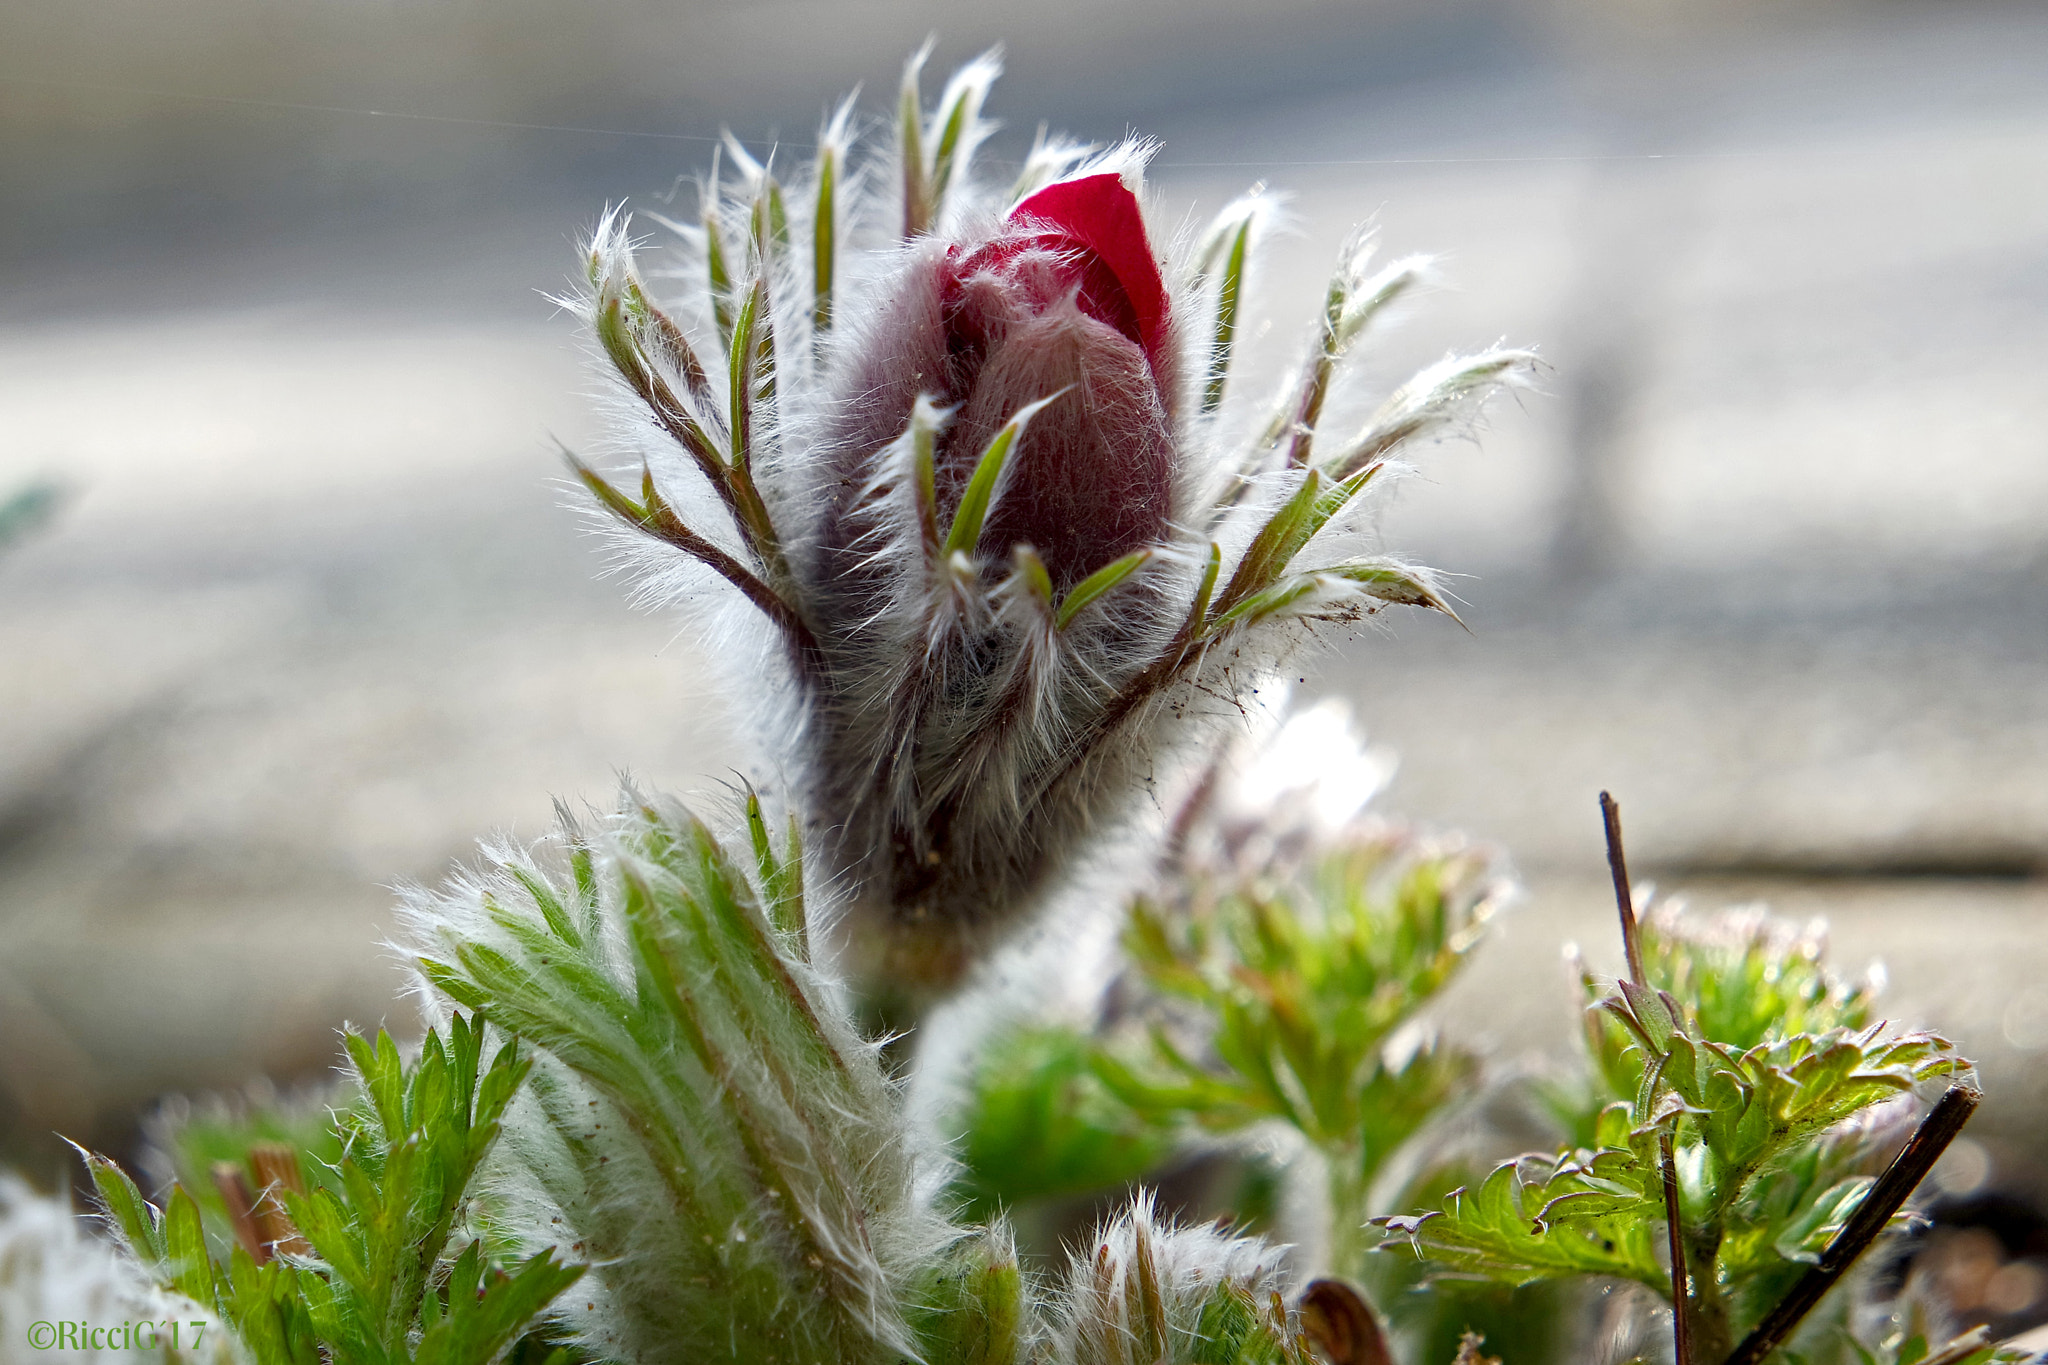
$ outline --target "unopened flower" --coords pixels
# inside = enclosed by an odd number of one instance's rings
[[[658,305],[636,264],[623,218],[608,216],[592,245],[584,310],[639,409],[619,448],[642,466],[635,491],[578,464],[582,479],[621,522],[668,548],[639,559],[657,596],[699,592],[707,568],[730,586],[729,642],[760,620],[773,628],[765,650],[728,650],[794,779],[796,804],[838,897],[845,962],[868,991],[909,1009],[944,989],[1128,814],[1146,783],[1209,741],[1303,636],[1301,621],[1356,622],[1395,602],[1449,611],[1429,572],[1360,550],[1359,508],[1404,445],[1440,430],[1531,363],[1528,353],[1498,349],[1432,366],[1357,428],[1337,431],[1324,406],[1359,335],[1421,276],[1415,260],[1373,269],[1366,237],[1346,247],[1305,366],[1264,422],[1228,386],[1249,262],[1268,211],[1256,195],[1227,208],[1203,239],[1165,261],[1141,211],[1142,145],[1095,150],[1042,140],[1008,189],[975,178],[971,153],[989,129],[978,113],[996,65],[986,58],[959,72],[927,116],[911,64],[893,149],[855,168],[846,107],[825,125],[813,165],[789,186],[733,143],[739,191],[713,173],[700,223],[677,224],[696,295]]]
[[[1311,1361],[1296,1313],[1285,1304],[1281,1250],[1254,1239],[1236,1238],[1211,1226],[1176,1228],[1159,1224],[1149,1195],[1140,1195],[1125,1211],[1099,1231],[1092,1244],[1072,1257],[1060,1301],[1061,1321],[1056,1325],[1052,1357],[1059,1365],[1190,1365],[1197,1361],[1266,1361],[1276,1365],[1308,1365]]]
[[[842,466],[820,548],[833,552],[822,567],[859,584],[873,555],[860,532],[875,520],[866,502],[876,462],[911,425],[920,398],[950,416],[932,436],[934,491],[939,506],[959,508],[984,453],[1012,419],[1028,412],[974,541],[960,546],[985,563],[1008,565],[1015,545],[1030,545],[1058,593],[1121,557],[1168,540],[1177,460],[1171,420],[1174,363],[1166,292],[1136,197],[1118,174],[1106,171],[1052,184],[1021,201],[981,241],[920,238],[879,304],[879,317],[833,379],[835,409],[819,447]]]

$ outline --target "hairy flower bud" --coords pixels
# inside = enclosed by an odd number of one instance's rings
[[[1312,357],[1271,424],[1233,410],[1228,378],[1259,201],[1232,204],[1191,258],[1161,264],[1135,191],[1147,149],[1132,144],[1103,153],[1043,139],[1009,193],[975,179],[969,160],[988,130],[978,113],[996,66],[986,57],[957,74],[928,118],[910,68],[894,151],[852,172],[849,108],[827,122],[815,167],[789,190],[735,143],[742,193],[707,183],[701,225],[677,226],[704,296],[679,322],[651,299],[616,216],[592,243],[586,311],[605,353],[649,423],[625,435],[644,460],[637,497],[580,464],[578,474],[619,522],[674,552],[648,564],[658,591],[689,594],[715,574],[775,637],[766,653],[729,649],[738,682],[794,781],[793,799],[833,892],[838,948],[877,1016],[908,1024],[1130,817],[1138,795],[1215,737],[1302,636],[1300,621],[1354,623],[1394,602],[1448,611],[1428,571],[1354,552],[1364,531],[1356,514],[1402,445],[1433,433],[1529,365],[1527,353],[1499,350],[1432,368],[1351,436],[1334,432],[1323,403],[1353,343],[1418,274],[1412,262],[1371,274],[1365,240],[1347,246]],[[901,203],[878,212],[855,191],[863,184],[900,185]],[[747,638],[733,616],[722,639]],[[1225,432],[1265,431],[1227,446]]]
[[[935,451],[936,490],[942,507],[957,507],[984,450],[1006,422],[1031,403],[1050,398],[1009,456],[1003,495],[990,510],[976,548],[983,559],[1005,564],[1016,544],[1032,545],[1061,592],[1121,555],[1165,539],[1175,461],[1170,415],[1173,388],[1167,296],[1136,198],[1117,173],[1103,173],[1054,184],[1018,204],[984,241],[927,242],[913,255],[878,326],[840,379],[842,417],[828,442],[845,456],[870,460],[905,430],[919,397],[953,413]],[[841,499],[846,514],[859,497],[859,483],[848,481]]]

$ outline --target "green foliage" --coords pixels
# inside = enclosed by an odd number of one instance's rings
[[[1860,1029],[1869,1024],[1879,986],[1875,975],[1854,983],[1824,967],[1825,938],[1820,924],[1797,926],[1755,910],[1723,912],[1704,921],[1685,915],[1680,907],[1666,904],[1644,915],[1639,929],[1648,983],[1685,1000],[1699,1036],[1740,1050],[1797,1034]]]
[[[1375,1223],[1406,1240],[1415,1252],[1447,1270],[1516,1285],[1564,1275],[1591,1274],[1638,1280],[1668,1294],[1668,1280],[1656,1254],[1659,1207],[1626,1153],[1610,1150],[1555,1158],[1532,1156],[1499,1165],[1474,1189],[1461,1188],[1446,1196],[1443,1209],[1415,1216],[1381,1217]]]
[[[1220,885],[1198,881],[1187,906],[1170,909],[1148,898],[1134,904],[1124,946],[1153,989],[1197,1006],[1214,1029],[1203,1041],[1216,1062],[1190,1056],[1163,1027],[1153,1030],[1145,1069],[1112,1070],[1125,1097],[1146,1111],[1181,1110],[1209,1129],[1226,1130],[1280,1117],[1325,1149],[1361,1148],[1369,1126],[1386,1130],[1361,1159],[1372,1169],[1406,1133],[1391,1110],[1424,1115],[1470,1075],[1470,1058],[1444,1050],[1424,1049],[1390,1058],[1386,1044],[1452,977],[1479,936],[1499,890],[1478,855],[1417,849],[1396,837],[1354,839],[1321,859],[1305,878],[1261,875]]]
[[[1461,967],[1505,889],[1484,857],[1470,851],[1433,848],[1396,834],[1355,832],[1295,868],[1277,864],[1240,877],[1190,874],[1176,905],[1142,898],[1132,908],[1124,945],[1143,980],[1163,998],[1194,1009],[1199,1023],[1179,1038],[1166,1022],[1154,1024],[1141,1048],[1105,1051],[1097,1070],[1131,1109],[1159,1124],[1176,1121],[1221,1133],[1276,1119],[1297,1128],[1329,1161],[1337,1269],[1359,1274],[1367,1191],[1390,1157],[1477,1078],[1477,1058],[1416,1031],[1397,1037]]]
[[[185,1187],[154,1208],[110,1162],[90,1159],[109,1219],[159,1281],[222,1313],[261,1365],[538,1360],[563,1337],[587,1358],[699,1359],[723,1338],[761,1342],[762,1359],[1047,1365],[1306,1365],[1301,1328],[1261,1244],[1155,1225],[1143,1199],[1098,1232],[1061,1281],[1034,1292],[997,1217],[1004,1206],[1122,1186],[1169,1162],[1186,1143],[1276,1122],[1292,1126],[1329,1161],[1334,1263],[1368,1276],[1374,1244],[1449,1282],[1394,1304],[1394,1323],[1416,1344],[1478,1319],[1510,1359],[1565,1339],[1556,1288],[1621,1279],[1670,1295],[1660,1142],[1671,1141],[1699,1360],[1717,1361],[1832,1249],[1863,1203],[1899,1125],[1889,1102],[1968,1072],[1945,1040],[1871,1021],[1871,989],[1846,985],[1823,969],[1815,940],[1752,917],[1696,925],[1666,912],[1642,925],[1652,985],[1583,983],[1589,999],[1586,1074],[1552,1096],[1580,1143],[1501,1164],[1412,1214],[1365,1221],[1367,1186],[1478,1074],[1472,1057],[1418,1037],[1414,1019],[1469,955],[1501,891],[1483,857],[1354,828],[1336,841],[1234,871],[1228,857],[1181,867],[1163,893],[1134,904],[1125,943],[1145,996],[1107,1036],[1020,1025],[982,1047],[957,1120],[962,1161],[950,1195],[972,1228],[931,1211],[901,1096],[830,983],[812,968],[797,832],[778,839],[750,793],[741,858],[680,807],[634,804],[599,838],[572,832],[554,864],[512,857],[440,898],[415,900],[423,972],[460,1007],[407,1064],[389,1036],[349,1039],[356,1099],[336,1115],[312,1184],[276,1192],[284,1239],[224,1251]],[[1927,1351],[1904,1333],[1878,1347],[1849,1339],[1841,1313],[1811,1323],[1784,1360],[1989,1365],[1989,1345]],[[181,1164],[254,1151],[286,1118],[187,1126]],[[584,1286],[544,1330],[543,1314],[581,1274]],[[510,1038],[486,1060],[484,1020]],[[502,1149],[488,1187],[477,1180],[494,1142]]]
[[[1823,965],[1824,939],[1817,925],[1793,926],[1753,910],[1727,912],[1705,919],[1687,916],[1677,906],[1661,906],[1642,917],[1638,930],[1648,985],[1685,1002],[1694,1036],[1740,1052],[1797,1035],[1864,1029],[1869,1024],[1878,988],[1875,978],[1851,983]],[[1641,1083],[1644,1055],[1622,1017],[1601,1007],[1613,990],[1581,964],[1577,973],[1585,1005],[1586,1046],[1598,1080],[1596,1108],[1611,1098],[1633,1097]]]
[[[957,1147],[962,1170],[953,1187],[969,1218],[987,1218],[1005,1206],[1034,1200],[1111,1189],[1136,1180],[1163,1164],[1176,1148],[1179,1132],[1134,1109],[1106,1086],[1098,1074],[1095,1040],[1072,1029],[1051,1026],[1012,1028],[981,1049],[964,1108],[952,1120],[961,1135]]]
[[[1008,1238],[992,1230],[964,1240],[944,1254],[928,1273],[908,1312],[924,1360],[948,1365],[1020,1365],[1025,1347],[1023,1336],[1028,1314],[1023,1276]]]
[[[317,1255],[329,1266],[352,1313],[347,1316],[388,1355],[401,1347],[416,1315],[429,1327],[433,1311],[426,1303],[428,1282],[448,1251],[450,1234],[478,1165],[498,1134],[500,1119],[531,1064],[510,1042],[500,1048],[488,1068],[481,1067],[482,1030],[459,1015],[452,1018],[446,1047],[437,1033],[429,1033],[417,1064],[404,1066],[388,1033],[370,1041],[352,1033],[346,1041],[366,1101],[342,1121],[346,1155],[338,1167],[347,1194],[326,1187],[284,1197],[288,1210]],[[576,1275],[546,1266],[544,1256],[521,1270],[501,1292],[506,1306],[499,1324],[514,1328],[532,1314],[509,1316],[541,1286],[565,1287]],[[473,1246],[450,1274],[450,1290],[466,1272],[474,1295],[478,1274]],[[458,1314],[447,1319],[448,1330],[481,1331],[474,1320]]]
[[[2016,1365],[2040,1360],[2039,1353],[1991,1343],[1987,1327],[1979,1327],[1938,1347],[1931,1345],[1924,1333],[1917,1331],[1900,1331],[1875,1348],[1852,1340],[1848,1342],[1847,1360],[1853,1365]],[[1789,1351],[1784,1354],[1788,1365],[1809,1365],[1809,1357]]]
[[[161,1210],[147,1202],[127,1175],[105,1157],[86,1156],[108,1219],[140,1262],[159,1282],[219,1311],[262,1365],[442,1365],[489,1360],[511,1344],[582,1271],[543,1253],[500,1267],[479,1238],[457,1232],[469,1213],[477,1170],[499,1134],[501,1118],[532,1063],[506,1042],[485,1066],[482,1026],[457,1014],[443,1030],[428,1034],[417,1060],[406,1064],[389,1035],[347,1037],[359,1103],[338,1117],[333,1135],[342,1155],[308,1193],[288,1188],[299,1172],[260,1194],[279,1235],[218,1254],[207,1239],[199,1205],[183,1184],[175,1185]]]
[[[154,1157],[144,1168],[183,1188],[199,1207],[210,1244],[223,1245],[236,1238],[235,1213],[229,1207],[220,1183],[225,1172],[240,1173],[251,1192],[267,1183],[261,1164],[264,1154],[292,1154],[298,1175],[311,1187],[342,1186],[338,1170],[343,1154],[343,1133],[333,1111],[336,1097],[323,1091],[301,1095],[241,1095],[225,1098],[211,1097],[174,1113],[160,1113],[147,1130]]]
[[[509,1199],[526,1227],[547,1229],[593,1263],[591,1279],[566,1312],[592,1352],[636,1359],[702,1358],[739,1333],[799,1360],[884,1361],[916,1349],[905,1315],[919,1281],[960,1232],[924,1208],[900,1097],[836,991],[810,968],[795,839],[777,851],[755,802],[749,805],[751,877],[705,824],[679,807],[634,804],[599,839],[570,834],[566,858],[553,868],[507,858],[482,881],[418,905],[423,972],[444,995],[532,1045],[541,1056],[507,1153]]]
[[[1931,1084],[1966,1077],[1971,1066],[1944,1039],[1868,1021],[1874,988],[1849,986],[1822,968],[1819,939],[1747,913],[1696,924],[1664,910],[1639,924],[1648,986],[1622,980],[1608,992],[1586,972],[1588,1076],[1548,1093],[1570,1132],[1591,1141],[1557,1159],[1526,1158],[1498,1167],[1475,1191],[1455,1191],[1437,1211],[1376,1221],[1442,1270],[1518,1283],[1586,1273],[1635,1280],[1669,1297],[1659,1141],[1671,1141],[1694,1319],[1704,1359],[1718,1359],[1815,1263],[1865,1199],[1885,1135],[1880,1108]]]
[[[961,1108],[948,1119],[964,1168],[954,1188],[971,1214],[1117,1188],[1156,1172],[1187,1149],[1276,1121],[1295,1128],[1328,1159],[1335,1230],[1334,1265],[1354,1276],[1365,1268],[1367,1191],[1393,1156],[1478,1079],[1478,1059],[1416,1025],[1416,1016],[1461,967],[1506,888],[1484,856],[1376,829],[1354,828],[1333,843],[1247,871],[1222,858],[1215,867],[1181,866],[1157,895],[1139,898],[1130,910],[1124,943],[1143,993],[1125,1023],[1096,1038],[1062,1026],[1017,1026],[998,1033],[978,1051]],[[1250,1164],[1230,1209],[1256,1225],[1277,1194]]]

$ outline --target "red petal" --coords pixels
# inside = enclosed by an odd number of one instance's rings
[[[1140,344],[1156,365],[1165,340],[1167,298],[1160,271],[1149,246],[1138,201],[1116,173],[1105,173],[1052,184],[1028,197],[1009,213],[1010,223],[1048,228],[1088,249],[1109,268],[1135,316]]]

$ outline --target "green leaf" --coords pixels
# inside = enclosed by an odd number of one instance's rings
[[[490,997],[468,980],[460,968],[431,958],[421,957],[415,959],[415,963],[429,984],[462,1008],[482,1011]]]
[[[1536,357],[1528,351],[1497,348],[1473,356],[1450,356],[1424,370],[1382,404],[1362,433],[1325,466],[1340,475],[1383,460],[1402,444],[1441,429],[1466,407],[1534,368]]]
[[[954,178],[954,164],[964,131],[974,115],[972,92],[962,87],[937,110],[938,135],[930,180],[933,198],[933,212],[934,218]]]
[[[1584,1161],[1528,1157],[1496,1167],[1477,1188],[1452,1191],[1441,1210],[1416,1216],[1376,1218],[1373,1223],[1401,1241],[1384,1244],[1389,1251],[1402,1244],[1441,1269],[1517,1285],[1560,1275],[1595,1274],[1632,1279],[1668,1295],[1668,1283],[1655,1251],[1658,1223],[1644,1214],[1647,1198],[1628,1199],[1619,1192],[1631,1170],[1626,1153],[1599,1153]],[[1571,1199],[1584,1195],[1595,1196],[1574,1209]]]
[[[1054,616],[1054,588],[1048,569],[1033,547],[1024,543],[1018,543],[1011,548],[1016,581],[1021,584],[1029,600],[1046,616]],[[1055,628],[1065,624],[1055,616],[1054,620]]]
[[[1874,1181],[1870,1176],[1856,1176],[1839,1182],[1808,1202],[1792,1216],[1776,1223],[1772,1228],[1771,1248],[1782,1261],[1817,1264],[1823,1251],[1862,1202]]]
[[[1056,624],[1059,629],[1065,630],[1077,615],[1096,600],[1119,586],[1154,556],[1155,551],[1148,548],[1132,552],[1091,573],[1067,593],[1058,606]]]
[[[935,467],[935,450],[937,435],[945,420],[941,412],[927,397],[920,395],[914,402],[910,424],[904,436],[910,443],[913,492],[921,536],[928,562],[935,565],[941,557],[941,540],[937,522],[938,512]]]
[[[736,475],[752,464],[753,418],[759,379],[760,350],[756,330],[765,323],[765,285],[758,277],[742,294],[728,343],[730,448],[730,464]]]
[[[567,944],[574,947],[581,942],[578,929],[561,900],[545,882],[530,869],[512,865],[507,869],[526,891],[543,915],[550,929]]]
[[[1287,577],[1273,586],[1247,596],[1214,618],[1214,626],[1219,629],[1243,624],[1248,625],[1269,619],[1291,608],[1321,587],[1321,579],[1312,573]]]
[[[135,1184],[115,1162],[74,1145],[87,1167],[105,1212],[132,1252],[146,1266],[161,1268],[169,1256],[161,1213],[143,1198]]]
[[[902,179],[903,234],[906,239],[929,230],[934,210],[934,193],[930,183],[923,140],[923,114],[920,84],[922,68],[930,53],[932,45],[929,39],[906,65],[899,92],[897,119],[898,157]]]
[[[998,480],[1008,458],[1032,417],[1066,392],[1065,388],[1021,408],[993,437],[984,450],[955,511],[951,526],[943,543],[944,555],[971,554],[979,542],[984,522],[995,493]]]
[[[506,1273],[487,1268],[480,1243],[471,1242],[449,1270],[446,1311],[423,1331],[413,1358],[415,1365],[471,1365],[492,1360],[536,1319],[556,1297],[582,1277],[585,1267],[561,1264],[548,1252],[537,1253]]]
[[[717,183],[714,178],[702,220],[706,246],[707,286],[713,312],[714,325],[721,345],[730,351],[734,329],[732,298],[732,277],[727,253],[718,219]]]
[[[1031,1200],[1115,1188],[1152,1170],[1175,1148],[1174,1130],[1130,1107],[1102,1080],[1090,1038],[1060,1027],[1017,1027],[995,1037],[977,1055],[962,1108],[947,1121],[956,1138],[962,1172],[954,1187],[971,1218],[986,1219],[1003,1207]]]
[[[213,1264],[206,1243],[198,1206],[182,1188],[174,1188],[164,1215],[165,1265],[170,1283],[179,1291],[200,1304],[211,1307],[216,1303]]]
[[[1384,466],[1372,464],[1328,485],[1321,471],[1309,469],[1296,493],[1272,515],[1247,548],[1218,604],[1218,622],[1242,619],[1231,610],[1273,586],[1301,549],[1377,476]],[[1287,601],[1297,600],[1312,584],[1290,588]],[[1270,615],[1280,607],[1274,605],[1262,614]]]
[[[1027,1327],[1022,1275],[1006,1233],[991,1230],[962,1242],[929,1271],[918,1288],[909,1317],[926,1360],[951,1365],[1018,1365],[1022,1361]]]
[[[1194,596],[1184,630],[1191,639],[1201,639],[1209,633],[1211,623],[1209,611],[1214,591],[1220,574],[1222,551],[1219,543],[1212,541]]]
[[[1228,253],[1219,278],[1208,369],[1202,398],[1202,412],[1211,414],[1220,408],[1225,391],[1233,350],[1253,217],[1248,212],[1228,236]]]
[[[629,499],[597,472],[572,457],[569,462],[574,473],[599,502],[621,520],[635,526],[644,526],[650,523],[651,517],[650,509]]]
[[[791,243],[788,216],[785,199],[780,184],[771,176],[765,178],[766,243],[776,249],[786,251]]]
[[[1427,575],[1409,566],[1385,559],[1361,559],[1342,562],[1312,570],[1314,575],[1354,585],[1375,599],[1405,605],[1422,606],[1459,620],[1457,615],[1438,593]]]
[[[374,1218],[383,1205],[373,1184],[360,1180],[353,1191],[361,1201],[352,1209],[350,1200],[324,1187],[303,1198],[288,1191],[283,1198],[294,1224],[333,1273],[359,1295],[367,1296],[374,1291],[372,1271],[364,1254],[364,1236],[358,1217]]]
[[[1241,558],[1217,605],[1222,614],[1246,598],[1269,587],[1311,533],[1310,521],[1322,489],[1322,475],[1311,468],[1294,494],[1278,508],[1256,534]]]
[[[820,335],[832,327],[837,249],[837,198],[843,151],[844,124],[836,118],[821,138],[815,169],[817,185],[813,214],[813,328]]]
[[[1420,283],[1427,263],[1424,258],[1411,257],[1391,264],[1369,278],[1358,281],[1347,289],[1346,297],[1335,332],[1338,345],[1347,349],[1364,330],[1383,312]]]

